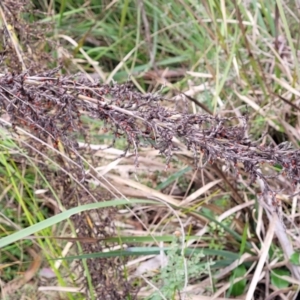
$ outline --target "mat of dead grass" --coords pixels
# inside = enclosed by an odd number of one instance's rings
[[[228,260],[205,276],[189,282],[184,287],[191,297],[224,297],[232,282],[237,280],[235,269],[244,264],[248,270],[239,277],[247,281],[239,297],[243,299],[280,297],[291,300],[299,283],[298,266],[289,264],[289,273],[278,273],[289,283],[283,288],[274,281],[273,272],[284,269],[297,246],[298,178],[298,86],[299,70],[295,26],[299,20],[291,3],[278,1],[276,9],[273,2],[266,1],[247,6],[237,5],[234,1],[220,4],[209,0],[196,8],[182,1],[171,3],[172,10],[161,3],[157,6],[161,11],[151,12],[152,4],[140,1],[137,7],[121,6],[113,2],[106,5],[104,11],[109,13],[87,29],[67,32],[71,17],[79,24],[85,24],[87,17],[97,20],[93,8],[85,7],[77,13],[72,2],[67,3],[66,10],[48,17],[48,21],[59,20],[58,33],[55,37],[60,45],[57,53],[64,66],[64,71],[70,73],[86,70],[109,84],[113,79],[127,80],[129,73],[136,89],[129,85],[121,87],[92,84],[89,76],[78,75],[73,78],[59,77],[56,70],[51,73],[18,73],[28,65],[26,48],[18,47],[24,42],[21,29],[17,25],[13,28],[19,35],[19,41],[13,39],[13,34],[6,35],[12,56],[8,61],[19,72],[2,77],[2,106],[6,114],[2,121],[10,136],[17,144],[8,150],[16,164],[16,171],[22,166],[24,175],[29,169],[20,163],[19,157],[30,158],[46,177],[39,179],[39,184],[32,186],[44,203],[51,203],[51,214],[85,203],[114,198],[130,198],[153,199],[160,203],[159,207],[151,205],[134,205],[118,210],[112,209],[74,217],[75,227],[80,228],[81,254],[99,253],[100,258],[89,259],[85,268],[92,273],[85,286],[90,289],[102,280],[96,273],[104,272],[96,266],[104,261],[100,255],[109,249],[112,254],[122,246],[124,257],[128,246],[133,252],[136,237],[152,237],[142,243],[144,254],[138,259],[122,260],[118,267],[121,285],[105,283],[106,292],[98,288],[98,295],[118,289],[112,297],[121,299],[130,289],[122,270],[126,264],[130,280],[139,266],[152,259],[146,252],[155,246],[168,246],[171,236],[186,236],[184,248],[202,249],[217,265],[221,257],[211,250],[225,250],[240,256],[232,261]],[[113,128],[113,134],[97,143],[87,132],[93,127],[88,123],[81,123],[73,116],[69,118],[71,132],[66,134],[63,113],[57,123],[41,122],[59,115],[56,105],[75,98],[77,111],[99,121],[92,130],[103,136]],[[57,236],[56,250],[47,251],[42,239],[37,249],[43,249],[39,257],[56,258],[62,256],[74,256],[73,241],[63,244],[57,237],[63,237],[66,242],[71,235],[71,225],[66,224],[42,235]],[[79,292],[74,287],[83,283],[65,279],[69,268],[75,269],[67,262],[59,280],[54,280],[54,288],[48,282],[38,285],[42,294],[63,291],[59,286],[67,285],[65,292]],[[143,299],[155,289],[147,275],[143,274],[144,279],[138,294]],[[12,32],[9,10],[2,5],[2,24],[5,32]],[[27,226],[44,221],[31,217],[33,211],[21,205],[23,212],[28,211]],[[120,240],[94,246],[87,240],[99,238],[105,241],[112,236]],[[149,113],[137,108],[141,100],[151,102]],[[107,147],[115,139],[121,138],[120,134],[126,134],[117,148]],[[40,112],[39,118],[28,118],[32,105]],[[17,188],[24,185],[21,180],[11,196],[21,203],[22,195],[16,196]],[[114,14],[121,16],[117,29],[111,25]],[[38,268],[30,267],[22,277],[36,273]],[[132,148],[122,157],[127,139]],[[29,155],[19,151],[15,157],[17,146],[27,149]],[[30,105],[27,96],[32,92],[36,101]],[[203,289],[216,280],[213,290]],[[193,117],[196,122],[189,128],[185,127]],[[104,268],[110,269],[111,261],[107,260]],[[134,22],[134,11],[141,15]],[[215,116],[203,115],[204,109]],[[74,275],[82,274],[82,265]],[[45,189],[45,182],[55,190]],[[110,124],[119,125],[118,132]],[[100,35],[103,39],[100,44],[96,37]],[[48,107],[42,97],[48,97]],[[25,94],[19,89],[25,85]],[[105,231],[101,228],[119,229]],[[152,93],[162,86],[159,93]],[[120,40],[124,46],[118,49]],[[154,240],[162,235],[160,242]],[[159,149],[148,148],[149,144]],[[12,220],[18,225],[17,217]],[[40,22],[47,23],[46,17]],[[51,265],[52,270],[59,267]],[[159,18],[161,12],[165,17]]]

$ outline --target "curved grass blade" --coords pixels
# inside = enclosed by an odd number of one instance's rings
[[[154,204],[158,202],[138,199],[130,199],[130,201],[123,199],[117,199],[111,201],[88,204],[80,206],[70,209],[52,217],[48,218],[48,219],[21,230],[6,237],[0,239],[0,248],[1,248],[10,244],[26,237],[48,227],[70,218],[73,215],[85,211],[89,210],[94,209],[109,207],[124,205],[140,203],[147,204]]]

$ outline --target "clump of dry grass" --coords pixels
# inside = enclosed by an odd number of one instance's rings
[[[199,161],[201,157],[202,167],[221,160],[238,179],[240,170],[249,187],[257,181],[260,185],[263,206],[267,211],[271,221],[275,212],[278,218],[274,228],[281,228],[276,233],[287,250],[287,256],[292,254],[285,234],[282,230],[281,206],[277,196],[279,191],[273,184],[275,179],[283,176],[287,178],[291,185],[283,187],[290,190],[289,197],[299,181],[300,167],[298,162],[299,150],[295,150],[287,142],[275,146],[263,145],[258,141],[252,141],[248,134],[247,115],[239,117],[181,113],[161,105],[162,98],[156,94],[144,95],[136,91],[129,83],[123,84],[105,85],[95,82],[82,82],[73,77],[66,77],[57,75],[58,70],[53,70],[40,76],[28,76],[24,73],[19,75],[3,74],[0,78],[0,94],[1,114],[6,113],[11,121],[0,120],[3,126],[11,125],[10,131],[17,134],[26,132],[30,139],[19,139],[24,146],[41,161],[46,154],[61,164],[61,170],[56,174],[60,178],[58,188],[63,185],[62,204],[67,208],[98,199],[95,192],[83,183],[98,177],[91,172],[87,173],[84,167],[85,160],[74,137],[80,131],[86,138],[88,134],[81,121],[81,116],[86,115],[92,118],[103,121],[104,127],[114,135],[115,140],[122,137],[126,138],[127,144],[124,154],[131,149],[135,154],[135,163],[138,167],[138,156],[140,144],[148,144],[166,157],[168,163],[174,154],[187,148],[193,153],[194,167],[199,168]],[[96,262],[91,262],[89,269],[92,274],[93,282],[97,287],[102,281],[99,270],[91,268]],[[110,228],[114,214],[112,210],[100,223],[100,227]],[[77,228],[85,229],[81,222],[86,217],[80,216],[73,219]],[[107,292],[122,289],[105,287],[99,295],[104,299]],[[121,299],[125,294],[112,294],[115,299]],[[103,238],[113,232],[98,232]],[[278,172],[271,167],[275,165],[282,166]],[[124,280],[123,288],[129,293],[129,289]],[[40,167],[46,173],[46,166],[41,163]],[[297,277],[297,267],[291,267]],[[81,234],[87,234],[89,225]],[[95,251],[88,247],[85,251]],[[90,171],[95,169],[89,164]]]
[[[30,22],[26,19],[34,12],[35,16],[43,14],[41,12],[33,10],[33,6],[28,0],[14,1],[6,0],[1,2],[0,8],[1,30],[1,36],[3,37],[1,41],[1,72],[6,72],[10,71],[21,72],[27,70],[28,72],[41,73],[45,68],[49,67],[50,63],[54,61],[51,55],[51,50],[54,42],[47,38],[47,35],[52,28],[51,23],[45,24],[34,22]],[[48,52],[44,50],[48,48]]]
[[[92,83],[77,81],[72,77],[64,77],[57,74],[58,70],[56,69],[39,76],[28,76],[24,73],[19,75],[8,74],[0,76],[1,92],[1,105],[2,113],[8,114],[13,128],[19,126],[58,150],[60,143],[68,153],[78,158],[77,162],[80,163],[77,143],[73,138],[73,133],[87,134],[80,117],[85,114],[91,118],[103,121],[105,129],[113,133],[114,139],[111,146],[121,137],[126,139],[127,145],[124,154],[130,149],[134,151],[138,167],[138,147],[142,144],[147,144],[160,151],[167,159],[167,164],[174,153],[184,144],[187,149],[192,151],[195,159],[195,167],[198,168],[199,156],[203,159],[202,167],[206,167],[207,162],[211,164],[218,159],[227,162],[229,167],[237,168],[239,163],[243,163],[243,170],[249,174],[250,183],[260,177],[266,184],[266,192],[276,192],[267,184],[268,180],[280,175],[285,176],[292,182],[291,188],[300,181],[298,159],[299,151],[294,149],[290,143],[285,142],[275,146],[263,145],[260,140],[252,141],[248,135],[247,114],[241,117],[223,116],[214,116],[206,114],[199,114],[180,113],[175,110],[166,108],[159,103],[163,99],[157,94],[142,94],[138,92],[128,83],[124,84],[104,85],[97,82]],[[264,163],[281,166],[283,170],[265,175],[259,170]],[[68,163],[74,164],[71,159]]]
[[[41,50],[48,42],[45,38],[45,28],[38,32],[33,31],[34,26],[23,22],[19,13],[24,13],[23,2],[5,1],[5,5],[1,5],[2,19],[6,21],[3,27],[4,47],[0,92],[1,123],[34,161],[57,192],[64,208],[68,209],[80,204],[106,200],[119,194],[155,199],[179,209],[188,208],[187,216],[192,218],[196,216],[188,205],[199,202],[199,197],[216,187],[234,200],[235,204],[217,218],[220,222],[230,214],[242,213],[233,222],[241,234],[248,217],[258,226],[248,236],[250,240],[256,232],[258,239],[264,229],[262,207],[266,212],[270,222],[265,222],[269,226],[262,249],[254,248],[260,259],[251,281],[248,295],[253,295],[275,233],[278,237],[286,259],[289,259],[294,250],[286,235],[291,233],[283,227],[285,214],[290,207],[291,196],[295,200],[298,194],[295,190],[299,182],[299,152],[289,142],[267,143],[268,137],[258,129],[254,138],[249,133],[253,113],[246,111],[242,116],[238,110],[214,115],[204,106],[200,106],[208,113],[189,113],[187,109],[171,109],[159,93],[138,93],[131,83],[107,85],[85,80],[85,76],[62,76],[59,68],[46,71],[47,54]],[[278,134],[280,128],[277,121],[285,127],[290,140],[296,145],[299,134],[288,119],[297,115],[299,101],[294,99],[299,93],[292,85],[295,68],[291,48],[283,36],[265,38],[261,29],[242,19],[240,8],[236,5],[235,12],[240,19],[229,18],[234,24],[238,24],[242,32],[239,47],[232,47],[232,40],[220,42],[220,46],[224,51],[218,58],[221,62],[234,59],[236,76],[228,71],[221,75],[228,76],[223,89],[218,91],[221,76],[215,73],[215,66],[207,65],[206,73],[189,72],[195,83],[203,77],[216,82],[216,91],[213,83],[191,87],[185,94],[196,106],[200,103],[192,96],[209,87],[215,102],[227,97],[230,89],[229,103],[234,107],[245,103],[265,119],[266,123]],[[128,295],[136,296],[136,290],[127,279],[123,270],[126,260],[102,259],[88,259],[88,267],[96,294],[99,299],[123,299]],[[83,253],[101,252],[118,245],[113,243],[106,243],[105,239],[116,234],[115,221],[120,218],[115,209],[78,215],[71,217],[81,241]],[[157,168],[163,173],[164,164],[158,161],[159,154],[164,155],[170,174],[178,170],[173,158],[194,166],[195,172],[189,175],[190,185],[176,199],[174,189],[167,194],[130,179],[131,173]],[[144,217],[145,229],[157,229],[171,213],[164,206],[160,210],[136,207],[130,212],[135,217]],[[99,130],[112,133],[113,142],[106,148],[90,144],[90,126],[81,122],[84,115],[99,122]],[[254,204],[247,201],[247,195],[239,190],[241,186],[248,190],[252,197],[257,197],[261,205],[258,222],[247,207]],[[208,29],[215,23],[208,19],[203,23],[214,45],[221,38],[218,26],[223,20],[215,21],[216,33]],[[207,230],[206,218],[194,218],[192,226],[198,236],[203,236]],[[122,154],[111,147],[120,140],[125,140],[126,145]],[[137,229],[134,234],[142,233],[141,221],[130,220]],[[235,268],[233,264],[214,278],[220,279]],[[300,279],[298,267],[288,264],[294,277]],[[243,51],[231,57],[230,49],[244,47]],[[125,58],[107,79],[109,83],[117,71],[125,62]],[[164,225],[164,232],[174,232],[174,224]],[[231,235],[222,245],[232,250]],[[229,22],[224,22],[227,34],[233,29]],[[85,143],[77,143],[77,135],[83,135]],[[82,242],[91,237],[98,242],[93,244]],[[102,166],[105,158],[113,160],[112,164]],[[155,72],[160,81],[166,72]],[[111,170],[119,171],[121,176],[108,174]],[[95,66],[94,61],[88,59],[85,63]],[[226,17],[226,8],[222,7],[222,17]],[[215,205],[213,210],[221,214],[220,208]],[[153,150],[143,151],[143,147],[151,146]],[[274,110],[278,114],[276,119],[270,114]],[[88,296],[88,284],[85,280],[84,285]],[[205,278],[201,284],[208,284],[209,278]],[[70,38],[64,35],[64,39],[75,42]],[[273,75],[277,67],[279,76]],[[194,183],[197,191],[191,192]],[[121,160],[128,165],[118,165]],[[51,192],[44,195],[51,199]],[[193,245],[194,239],[186,244]],[[297,222],[298,218],[293,216],[293,221]],[[85,277],[80,267],[81,277]],[[210,198],[205,196],[203,202]],[[17,33],[18,41],[13,34]],[[152,183],[157,184],[155,178]]]

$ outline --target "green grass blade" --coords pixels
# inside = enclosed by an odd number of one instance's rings
[[[118,199],[110,201],[88,204],[76,207],[49,218],[48,219],[21,230],[6,237],[0,239],[0,248],[10,244],[24,238],[41,230],[65,220],[69,219],[73,215],[85,211],[89,210],[94,209],[109,207],[124,205],[141,203],[146,204],[150,204],[148,203],[154,204],[158,202],[136,199],[131,199],[130,201],[122,199]]]

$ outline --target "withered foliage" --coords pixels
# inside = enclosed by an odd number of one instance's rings
[[[253,141],[248,135],[248,115],[239,118],[231,116],[214,116],[207,114],[194,114],[184,113],[165,107],[159,94],[142,94],[136,91],[131,83],[108,85],[86,81],[83,76],[59,76],[59,68],[46,72],[47,63],[52,60],[49,54],[51,46],[45,35],[49,29],[40,23],[31,23],[24,21],[28,12],[33,13],[28,0],[18,1],[6,0],[0,2],[1,18],[4,24],[1,30],[0,72],[0,103],[1,125],[20,137],[20,144],[30,157],[34,157],[40,169],[59,195],[63,205],[67,209],[83,204],[110,199],[111,195],[99,188],[93,188],[88,184],[93,172],[87,173],[83,159],[93,159],[78,147],[77,138],[79,134],[85,137],[87,144],[89,135],[81,117],[85,115],[97,120],[101,120],[105,129],[113,134],[114,139],[112,145],[121,137],[128,141],[124,153],[132,150],[135,154],[135,162],[138,167],[138,148],[149,145],[158,150],[166,157],[166,164],[169,164],[173,155],[182,150],[183,145],[193,153],[195,168],[202,168],[217,161],[227,165],[227,169],[237,174],[241,171],[250,186],[258,178],[264,182],[262,193],[270,195],[272,200],[270,204],[276,211],[279,204],[276,199],[277,190],[272,183],[274,179],[281,175],[289,179],[287,193],[292,193],[292,188],[300,181],[300,152],[287,143],[276,145],[264,145],[259,141]],[[94,258],[87,261],[97,299],[125,299],[129,294],[134,300],[136,291],[124,274],[123,266],[125,262],[119,258],[107,259]],[[114,221],[116,210],[109,208],[75,215],[71,218],[77,231],[78,237],[92,237],[100,239],[98,243],[80,243],[84,253],[100,252],[115,245],[104,242],[105,238],[115,235]],[[85,280],[86,275],[81,267],[78,282],[86,289],[88,299],[88,286]],[[264,172],[264,164],[281,168],[279,172],[270,168],[268,173]],[[55,169],[47,163],[46,157],[62,166]],[[22,134],[22,130],[26,130],[31,136]],[[48,52],[43,50],[48,47]]]
[[[298,183],[300,178],[299,167],[299,150],[294,150],[289,143],[283,143],[276,146],[261,145],[259,141],[253,141],[247,137],[248,132],[247,115],[239,118],[235,117],[214,116],[206,114],[195,114],[181,113],[161,105],[162,97],[156,94],[142,94],[134,89],[131,83],[108,85],[104,85],[97,82],[91,83],[87,81],[78,80],[74,77],[66,77],[56,76],[58,70],[56,69],[39,76],[34,76],[7,74],[0,77],[1,90],[1,109],[9,115],[13,126],[17,125],[31,132],[40,139],[48,143],[50,139],[55,148],[61,143],[72,158],[77,158],[77,164],[81,163],[76,141],[73,137],[73,133],[87,134],[80,118],[83,114],[98,120],[102,120],[107,131],[112,132],[114,137],[112,146],[118,138],[126,138],[127,146],[125,153],[131,148],[136,156],[136,161],[138,165],[138,146],[150,145],[166,156],[168,164],[175,150],[180,150],[176,139],[180,140],[190,150],[194,153],[196,168],[198,164],[200,155],[204,158],[204,165],[219,159],[236,166],[238,162],[243,164],[244,171],[248,173],[253,180],[257,177],[267,180],[258,170],[263,163],[282,166],[281,173],[288,177],[294,184]]]
[[[161,105],[161,96],[157,94],[142,94],[136,91],[130,83],[108,85],[76,79],[76,77],[59,77],[57,68],[40,76],[29,76],[25,73],[19,74],[8,73],[0,76],[0,108],[2,114],[8,114],[12,125],[10,131],[20,133],[19,128],[31,133],[33,137],[22,144],[28,152],[44,160],[43,154],[49,155],[49,146],[58,151],[51,152],[51,159],[60,163],[62,167],[53,174],[45,163],[39,166],[56,189],[61,192],[61,197],[64,207],[69,208],[85,203],[108,199],[99,191],[91,190],[87,182],[91,175],[86,175],[82,157],[75,136],[80,133],[87,137],[88,133],[81,120],[83,114],[103,122],[103,127],[112,132],[115,140],[122,137],[128,142],[125,151],[133,150],[136,157],[136,165],[138,165],[138,151],[140,146],[150,145],[165,155],[168,164],[175,152],[181,149],[183,144],[194,153],[195,167],[202,167],[215,161],[223,161],[228,167],[237,171],[240,167],[248,176],[249,185],[259,177],[264,183],[264,193],[272,194],[274,203],[270,203],[276,208],[276,192],[267,181],[281,174],[287,177],[294,184],[298,183],[300,178],[299,150],[292,149],[288,143],[275,146],[261,145],[259,141],[252,141],[248,136],[247,116],[235,117],[214,116],[206,114],[195,114],[181,113]],[[98,299],[125,299],[126,295],[133,294],[133,289],[125,278],[122,268],[124,262],[120,260],[96,259],[88,263]],[[114,210],[95,211],[92,216],[86,213],[72,217],[79,236],[106,237],[114,234],[113,222]],[[82,243],[84,253],[98,252],[110,246],[100,242],[94,245]],[[281,166],[281,171],[267,174],[262,173],[261,168],[264,163]],[[2,120],[2,125],[7,127],[9,122]],[[201,158],[202,164],[198,164]]]
[[[36,17],[42,13],[40,11],[35,11],[32,3],[27,0],[20,0],[16,1],[12,0],[5,0],[0,2],[0,18],[2,26],[1,25],[0,56],[0,72],[5,72],[10,71],[21,72],[27,70],[36,74],[46,69],[53,60],[51,53],[53,42],[48,39],[47,35],[52,29],[51,23],[42,23],[37,21],[33,22],[29,22],[29,17],[35,15]]]
[[[60,78],[55,76],[58,70],[56,69],[44,74],[45,77],[28,77],[24,74],[18,75],[9,74],[1,77],[0,105],[1,113],[9,117],[10,122],[2,121],[2,125],[10,127],[10,131],[20,136],[21,145],[31,157],[35,157],[40,162],[38,166],[60,196],[61,201],[65,208],[71,208],[83,204],[110,199],[111,195],[106,194],[100,189],[90,189],[83,165],[82,159],[85,155],[79,151],[74,134],[81,132],[85,137],[86,131],[80,119],[81,115],[87,113],[92,116],[100,118],[101,112],[97,114],[97,103],[90,102],[82,99],[79,93],[87,94],[95,88],[95,93],[105,94],[108,87],[102,87],[96,90],[97,85],[85,86],[67,78]],[[134,290],[127,281],[124,275],[123,266],[124,262],[120,259],[99,259],[87,259],[88,267],[96,294],[98,299],[124,299],[129,295],[135,295]],[[116,209],[108,209],[96,210],[71,217],[78,235],[82,238],[86,237],[103,238],[116,235],[113,223]],[[91,253],[100,252],[115,245],[100,241],[94,244],[88,243],[81,243],[83,253]],[[81,273],[78,279],[80,284],[88,292],[88,287],[83,269],[81,268]],[[54,169],[45,163],[45,155],[58,164],[62,167]],[[24,138],[19,128],[31,133],[34,138]],[[54,153],[50,148],[58,150]]]
[[[1,31],[2,35],[0,58],[1,65],[0,70],[3,73],[11,72],[2,78],[4,84],[1,89],[1,114],[4,120],[10,120],[1,124],[12,128],[13,132],[17,133],[22,141],[20,144],[30,157],[34,157],[39,161],[38,166],[59,195],[65,208],[71,208],[83,204],[110,199],[110,195],[104,195],[103,190],[96,190],[90,191],[88,184],[84,179],[84,170],[81,157],[73,133],[77,135],[80,131],[86,137],[85,130],[81,124],[80,117],[84,110],[93,111],[92,106],[87,102],[75,100],[83,85],[76,86],[73,81],[66,79],[59,83],[60,79],[56,77],[58,69],[44,73],[45,68],[52,62],[51,51],[53,44],[47,37],[47,33],[52,30],[51,23],[28,22],[25,18],[35,15],[36,19],[41,12],[35,11],[29,0],[17,1],[6,0],[0,2],[0,11],[2,23]],[[87,260],[88,269],[91,276],[97,299],[125,299],[129,294],[134,296],[135,292],[126,279],[123,270],[123,261],[114,259],[92,259]],[[115,209],[104,209],[71,217],[79,237],[87,237],[104,238],[115,234],[113,223]],[[115,245],[100,242],[92,244],[81,243],[81,247],[84,253],[90,253],[99,252]],[[88,284],[80,261],[78,266],[80,271],[78,282],[86,291],[88,299]],[[17,126],[30,132],[35,138],[26,138],[17,130]],[[60,164],[61,168],[54,168],[45,162],[47,156],[54,162]],[[50,150],[49,146],[63,152],[63,156]],[[37,81],[33,78],[25,80],[29,74],[38,75]],[[73,86],[75,89],[68,90],[65,84]],[[68,161],[65,157],[70,157],[72,161]],[[81,181],[81,185],[75,184]],[[56,82],[53,86],[52,80]],[[52,77],[49,82],[48,77]]]

